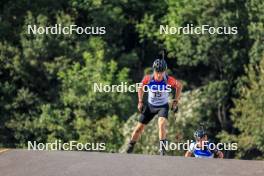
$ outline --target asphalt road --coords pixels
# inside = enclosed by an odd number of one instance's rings
[[[131,154],[113,154],[90,152],[49,151],[39,151],[17,150],[9,150],[0,153],[0,176],[178,176],[222,176],[226,175],[235,176],[241,175],[244,176],[248,175],[253,176],[264,176],[264,161],[254,161],[223,159],[206,159],[188,158],[172,156],[139,155]]]

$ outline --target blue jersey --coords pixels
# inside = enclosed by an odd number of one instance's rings
[[[192,153],[196,158],[213,158],[214,156],[214,152],[215,154],[216,150],[213,151],[208,148],[207,146],[208,146],[209,146],[213,143],[209,143],[203,148],[199,148],[195,145],[198,143],[193,143],[195,142],[191,143],[188,151]]]

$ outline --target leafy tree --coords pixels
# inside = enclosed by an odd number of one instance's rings
[[[169,140],[185,140],[191,138],[193,130],[202,122],[206,122],[209,129],[210,137],[214,138],[220,131],[225,130],[219,137],[222,140],[238,141],[240,135],[249,136],[253,134],[253,138],[236,153],[236,157],[252,159],[263,154],[259,131],[248,132],[244,125],[248,119],[239,123],[237,118],[256,117],[261,114],[261,100],[257,98],[258,102],[255,107],[250,109],[243,101],[248,101],[256,95],[254,84],[261,85],[260,81],[252,81],[251,77],[247,76],[244,84],[245,66],[250,64],[246,75],[251,75],[254,71],[256,78],[262,73],[257,66],[263,56],[263,11],[264,1],[260,0],[198,0],[194,1],[182,0],[151,0],[147,3],[143,0],[82,0],[56,1],[46,0],[32,1],[26,0],[18,1],[8,0],[0,4],[0,146],[10,147],[24,147],[28,140],[35,140],[42,142],[60,139],[64,141],[77,140],[82,142],[93,139],[101,141],[105,137],[106,142],[109,141],[107,151],[117,151],[123,141],[123,120],[134,114],[137,98],[136,94],[123,93],[93,93],[93,83],[112,84],[118,84],[122,81],[129,84],[140,81],[144,73],[151,71],[150,66],[162,48],[167,50],[169,73],[180,79],[184,80],[184,92],[181,107],[175,123],[175,116],[171,114],[170,122],[175,128],[169,127]],[[27,24],[35,24],[39,26],[51,26],[57,23],[66,26],[73,24],[80,26],[106,26],[106,35],[95,36],[85,35],[27,35]],[[178,27],[190,24],[197,26],[206,24],[214,27],[223,26],[235,26],[239,29],[237,35],[159,35],[159,24]],[[154,145],[158,140],[154,121],[149,126],[151,137],[143,135],[143,139]],[[153,148],[144,148],[145,143],[141,141],[143,145],[137,148],[137,153],[155,153]],[[133,129],[131,123],[135,123],[131,117],[124,126],[126,132]],[[247,87],[250,95],[242,93],[241,87]],[[241,111],[244,108],[252,111],[250,116]],[[249,121],[250,129],[254,126],[253,122]]]
[[[95,92],[94,87],[94,83],[105,85],[119,84],[122,82],[129,82],[128,75],[128,69],[118,70],[116,62],[112,61],[106,62],[104,60],[104,43],[99,38],[91,38],[88,45],[91,52],[85,52],[83,56],[83,66],[78,62],[74,63],[70,68],[58,73],[59,78],[63,84],[61,86],[62,90],[60,96],[60,104],[48,105],[43,106],[43,113],[38,121],[42,130],[47,131],[43,134],[48,134],[47,139],[48,141],[52,141],[56,139],[60,139],[64,141],[75,140],[82,142],[88,141],[97,142],[105,142],[107,147],[107,151],[116,151],[122,142],[122,133],[118,130],[122,123],[122,118],[126,118],[125,115],[129,114],[130,110],[129,109],[131,99],[127,93],[111,92]]]
[[[85,113],[85,117],[97,119],[106,114],[113,115],[115,114],[126,119],[125,115],[128,114],[131,101],[131,99],[128,93],[117,92],[114,88],[111,92],[99,92],[100,85],[105,86],[118,85],[125,81],[129,85],[130,81],[128,77],[128,69],[126,68],[119,70],[115,61],[104,62],[104,43],[100,40],[95,38],[91,38],[89,42],[90,47],[93,52],[91,53],[85,52],[83,56],[84,60],[83,66],[78,62],[74,64],[71,68],[64,71],[58,73],[59,78],[62,82],[62,87],[61,98],[64,105],[76,109],[76,114],[79,110],[81,113]]]
[[[0,46],[1,54],[1,85],[3,85],[3,89],[1,91],[1,98],[3,101],[1,129],[4,131],[4,142],[6,146],[14,147],[16,145],[24,144],[29,139],[33,139],[37,137],[34,133],[34,129],[32,122],[34,119],[38,118],[41,112],[41,106],[48,102],[53,103],[58,100],[59,92],[59,85],[57,77],[57,72],[66,68],[70,61],[69,56],[70,58],[74,54],[72,45],[68,45],[67,41],[73,40],[66,37],[58,39],[54,36],[50,35],[47,36],[43,35],[29,36],[24,31],[20,33],[21,41],[19,48],[7,42],[2,42]],[[33,16],[30,12],[26,16],[24,28],[28,23],[35,22],[40,25],[46,26],[49,22],[46,16],[40,15],[35,18]],[[70,17],[66,15],[61,16],[57,15],[58,21],[64,19],[64,22],[70,21]]]
[[[263,98],[264,94],[264,60],[263,58],[258,66],[250,64],[246,69],[246,75],[243,79],[245,83],[239,86],[240,94],[238,98],[234,99],[235,107],[231,111],[233,116],[231,116],[235,126],[239,132],[238,134],[230,134],[223,132],[219,136],[226,140],[234,141],[238,143],[238,150],[236,153],[236,157],[241,158],[254,158],[259,156],[263,156],[264,150],[264,142],[263,138],[264,132],[264,124],[263,120],[264,114],[264,102]]]
[[[264,21],[264,14],[262,9],[264,8],[264,2],[260,0],[251,0],[247,1],[246,5],[248,13],[248,17],[250,21],[250,22],[248,26],[249,32],[249,44],[251,44],[251,48],[249,52],[250,59],[250,63],[252,64],[256,64],[263,58],[264,52],[264,48],[262,44],[264,40]]]
[[[141,24],[138,24],[138,30],[141,37],[147,36],[149,38],[163,42],[164,47],[167,49],[169,58],[175,59],[171,63],[174,68],[172,71],[188,80],[189,86],[194,85],[199,86],[207,83],[211,80],[234,80],[241,71],[243,64],[247,63],[248,59],[247,53],[249,49],[247,44],[248,40],[248,34],[247,27],[248,21],[243,3],[239,3],[234,1],[222,1],[212,0],[206,1],[202,0],[194,1],[181,0],[179,1],[169,0],[167,14],[159,19],[155,19],[153,15],[146,15]],[[159,30],[160,25],[167,25],[173,27],[184,27],[188,24],[193,24],[194,27],[205,25],[209,25],[213,27],[225,26],[226,27],[238,27],[238,35],[216,35],[204,34],[198,35],[194,34],[186,35],[182,34],[168,35],[160,35]],[[189,71],[196,67],[203,68],[196,71],[196,76],[194,80],[192,76],[188,77]]]

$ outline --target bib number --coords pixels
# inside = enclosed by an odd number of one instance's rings
[[[154,92],[154,97],[161,97],[162,93],[160,92]]]

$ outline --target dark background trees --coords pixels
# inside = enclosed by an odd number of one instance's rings
[[[166,48],[169,72],[184,83],[183,101],[180,106],[180,111],[177,115],[171,114],[170,119],[179,119],[171,122],[170,131],[168,139],[172,140],[192,138],[192,132],[198,127],[200,122],[206,123],[211,138],[217,141],[239,142],[239,151],[226,153],[226,157],[235,157],[248,159],[261,158],[264,152],[263,131],[264,106],[261,94],[263,87],[263,61],[264,23],[263,0],[234,0],[230,1],[208,0],[198,0],[194,1],[182,0],[155,1],[117,0],[112,1],[92,0],[44,1],[11,0],[1,2],[0,9],[0,139],[0,146],[7,147],[25,147],[28,140],[35,140],[39,142],[46,142],[58,139],[65,141],[76,140],[83,142],[91,140],[96,141],[104,140],[109,144],[108,151],[117,152],[128,137],[128,132],[133,127],[132,118],[136,118],[136,93],[93,93],[92,88],[93,82],[100,82],[106,84],[117,84],[123,81],[130,83],[140,82],[145,71],[149,70],[154,59],[159,56],[159,51]],[[78,35],[26,35],[26,28],[28,24],[34,24],[42,26],[47,26],[57,24],[66,26],[72,24],[83,26],[106,26],[107,34],[100,36]],[[176,26],[184,26],[191,23],[197,26],[205,24],[213,26],[238,26],[238,35],[159,35],[159,24],[165,24]],[[152,145],[156,144],[157,136],[153,131],[142,139]],[[154,153],[155,149],[145,149],[143,141],[137,151],[141,153]],[[155,130],[154,122],[148,128]]]

